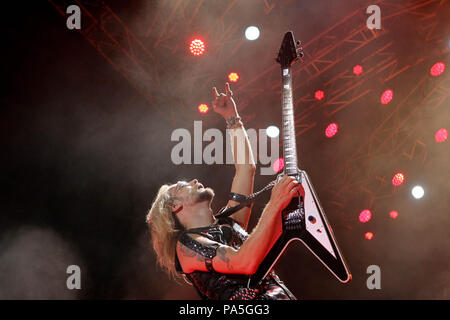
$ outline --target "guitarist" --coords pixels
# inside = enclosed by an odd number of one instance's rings
[[[282,221],[281,212],[289,203],[294,196],[304,195],[303,186],[293,178],[286,175],[273,186],[269,202],[265,207],[257,224],[249,236],[246,231],[251,211],[251,205],[245,206],[228,217],[216,219],[211,209],[211,203],[215,192],[210,188],[206,188],[196,179],[161,186],[148,214],[147,219],[155,251],[160,265],[174,278],[181,275],[194,286],[202,299],[237,300],[267,299],[272,300],[296,299],[273,272],[257,285],[248,288],[249,276],[255,273],[263,259],[282,233]],[[214,99],[213,104],[214,110],[225,118],[229,131],[232,136],[232,148],[236,171],[231,188],[231,199],[227,202],[227,207],[235,206],[253,192],[254,173],[256,168],[247,134],[239,117],[229,84],[226,82],[225,93],[220,94],[213,88]],[[238,144],[235,140],[243,139],[245,143]]]

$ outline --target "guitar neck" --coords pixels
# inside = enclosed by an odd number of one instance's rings
[[[282,136],[283,146],[284,168],[285,174],[292,176],[297,174],[298,167],[297,162],[297,155],[295,133],[295,128],[293,102],[291,71],[290,67],[286,68],[282,68]]]

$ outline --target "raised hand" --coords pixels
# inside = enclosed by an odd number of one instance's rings
[[[214,99],[212,103],[214,111],[223,116],[227,120],[234,116],[238,115],[235,102],[232,98],[233,94],[231,90],[228,81],[225,85],[225,93],[219,93],[215,87],[212,88]]]

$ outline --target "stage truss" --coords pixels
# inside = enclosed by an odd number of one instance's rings
[[[317,127],[322,128],[332,120],[360,105],[370,104],[378,108],[379,98],[373,100],[374,96],[379,96],[384,88],[397,85],[402,78],[417,77],[414,85],[408,87],[402,86],[403,94],[382,110],[381,121],[373,125],[370,135],[361,136],[357,146],[340,162],[334,159],[336,166],[326,187],[321,187],[330,197],[327,201],[335,205],[341,217],[341,222],[348,226],[355,221],[356,209],[351,207],[354,197],[363,197],[367,208],[371,208],[377,201],[395,196],[396,189],[391,184],[392,172],[386,172],[378,159],[390,158],[394,163],[419,161],[423,167],[433,166],[433,158],[429,158],[429,127],[423,121],[434,113],[449,120],[449,103],[450,81],[447,72],[439,78],[431,77],[428,71],[434,61],[439,59],[448,65],[448,22],[449,2],[442,0],[427,0],[411,1],[383,0],[372,2],[382,8],[382,30],[369,30],[366,25],[367,15],[364,8],[357,8],[327,29],[303,44],[305,56],[294,68],[294,84],[294,89],[297,136],[304,136]],[[240,33],[239,22],[233,17],[238,1],[222,3],[221,16],[209,27],[205,37],[212,39],[209,55],[203,62],[202,68],[192,68],[185,82],[193,83],[187,88],[174,88],[177,94],[170,95],[162,93],[165,84],[174,80],[186,63],[192,61],[192,57],[180,55],[181,62],[168,73],[161,51],[173,56],[185,49],[185,43],[180,40],[179,29],[196,30],[197,15],[208,2],[186,0],[162,1],[149,22],[146,31],[146,42],[139,38],[104,1],[49,1],[61,15],[66,16],[65,10],[69,4],[76,4],[82,9],[84,27],[79,31],[86,39],[145,99],[157,112],[174,126],[180,123],[179,113],[184,107],[180,95],[200,88],[207,88],[214,77],[218,64],[227,64],[230,60],[238,59],[238,53],[244,42]],[[242,110],[248,108],[251,118],[251,102],[254,98],[280,92],[280,73],[278,64],[274,62],[255,76],[239,86],[236,92],[247,98],[239,105]],[[401,19],[413,19],[417,38],[429,49],[407,59],[400,55],[396,42],[391,36]],[[296,5],[293,1],[265,1],[260,2],[262,12],[271,20]],[[313,87],[318,84],[319,79],[327,79],[320,84],[320,89],[326,91],[326,98],[320,101],[315,99]],[[359,76],[352,73],[351,60],[363,65],[365,71]]]

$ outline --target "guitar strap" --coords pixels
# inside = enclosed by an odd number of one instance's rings
[[[268,184],[262,189],[252,194],[247,197],[243,195],[234,193],[230,193],[231,198],[230,199],[239,203],[238,205],[227,208],[228,207],[223,207],[215,217],[218,218],[222,218],[230,216],[230,215],[246,206],[249,207],[256,197],[265,192],[269,190],[271,190],[278,180],[278,179],[273,181]]]

